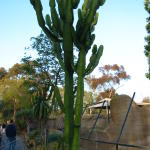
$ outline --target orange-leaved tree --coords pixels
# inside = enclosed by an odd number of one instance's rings
[[[116,91],[120,86],[120,82],[123,80],[127,80],[131,78],[130,77],[126,72],[123,66],[121,64],[120,66],[116,64],[112,64],[114,65],[105,65],[99,68],[100,75],[101,76],[97,78],[93,76],[94,77],[91,77],[87,78],[88,85],[94,90],[99,91],[100,91],[98,96],[97,99],[98,100],[105,98],[110,98],[115,95]]]

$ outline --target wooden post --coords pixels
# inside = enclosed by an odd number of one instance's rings
[[[16,110],[16,97],[14,97],[14,108],[13,121],[15,122]]]
[[[96,125],[97,122],[100,117],[102,110],[106,101],[103,101],[102,107],[100,107],[100,110],[94,123],[92,128],[90,132],[89,133],[88,138],[89,140],[92,134],[94,129],[95,129]]]
[[[106,104],[106,108],[107,120],[109,123],[109,104],[107,99]]]

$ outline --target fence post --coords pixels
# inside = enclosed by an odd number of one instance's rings
[[[118,144],[116,144],[116,150],[118,150]]]
[[[107,120],[109,124],[110,118],[109,113],[111,112],[109,111],[110,107],[108,101],[106,101],[106,108]]]
[[[83,116],[85,112],[88,105],[86,105],[83,110],[82,115]]]
[[[103,108],[106,101],[104,101],[100,110],[96,119],[90,132],[88,136],[88,140],[92,134],[93,131],[95,127],[98,120],[98,118],[99,118]]]
[[[135,96],[135,92],[134,92],[131,100],[129,105],[128,110],[125,117],[124,121],[121,128],[120,133],[117,139],[116,144],[117,142],[116,146],[116,150],[118,150],[118,144],[120,140],[120,138],[122,134],[123,130],[125,126],[125,124],[127,120],[128,115],[131,108],[132,104],[133,101]]]

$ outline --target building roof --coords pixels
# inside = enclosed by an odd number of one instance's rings
[[[110,105],[110,103],[111,99],[109,98],[105,98],[101,100],[97,103],[93,105],[88,107],[89,108],[99,108],[103,106],[103,107],[109,107]],[[105,102],[104,105],[103,104],[103,102]]]
[[[136,105],[141,106],[143,106],[150,105],[150,102],[142,102],[140,103],[136,103]]]

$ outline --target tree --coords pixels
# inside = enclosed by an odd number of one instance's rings
[[[1,110],[3,113],[3,117],[7,119],[8,118],[12,117],[13,113],[15,114],[16,110],[18,110],[26,108],[30,108],[31,104],[29,100],[31,95],[30,94],[27,90],[27,86],[25,86],[23,85],[25,80],[24,80],[22,76],[21,77],[22,72],[21,68],[22,64],[16,64],[7,71],[5,71],[5,75],[6,74],[3,78],[0,79],[0,94],[2,97],[2,104],[3,106]]]
[[[31,39],[32,43],[30,47],[27,49],[35,50],[37,53],[37,57],[35,58],[34,59],[31,55],[30,57],[26,56],[22,59],[23,62],[27,64],[28,62],[28,65],[30,61],[32,61],[32,65],[34,65],[34,68],[38,70],[38,72],[48,72],[46,73],[50,76],[49,77],[53,83],[56,81],[58,86],[59,85],[64,85],[64,71],[62,70],[57,58],[55,56],[56,54],[54,53],[55,49],[55,48],[52,42],[42,33],[40,35],[36,37],[32,37]],[[56,76],[57,77],[57,81],[56,80]]]
[[[144,103],[150,103],[150,97],[146,96],[148,97],[144,97],[142,101]]]
[[[59,85],[63,86],[64,84],[64,72],[61,68],[55,56],[55,48],[52,42],[42,33],[39,36],[31,38],[32,42],[31,46],[27,49],[29,50],[31,47],[32,51],[34,49],[37,53],[37,57],[35,58],[26,55],[22,60],[24,64],[23,68],[24,70],[24,74],[28,79],[26,82],[27,85],[29,85],[29,89],[33,96],[34,107],[33,105],[34,116],[39,120],[40,124],[41,141],[42,141],[41,145],[43,148],[44,138],[43,133],[44,135],[43,128],[45,131],[45,127],[46,121],[48,117],[52,111],[56,111],[56,108],[61,107],[62,111],[64,111],[63,105],[62,101],[58,100],[61,98],[59,90],[57,86]]]
[[[74,15],[73,11],[78,7],[80,0],[57,0],[57,9],[56,6],[55,0],[50,0],[49,3],[51,16],[47,14],[45,20],[42,13],[42,8],[43,10],[42,4],[40,0],[30,0],[31,3],[36,13],[37,19],[39,25],[50,40],[54,42],[56,56],[61,66],[64,70],[65,74],[65,90],[64,97],[65,119],[65,128],[64,132],[65,150],[79,150],[80,132],[80,128],[83,105],[84,85],[84,77],[92,72],[98,64],[103,51],[103,46],[98,47],[95,44],[92,49],[92,53],[89,64],[86,66],[85,61],[86,63],[86,55],[91,48],[93,44],[95,38],[95,34],[93,34],[94,29],[98,19],[98,14],[97,12],[98,8],[104,4],[104,0],[85,0],[82,9],[78,9],[78,19],[75,28],[74,25]],[[75,51],[72,46],[75,46],[78,53],[77,64],[74,60],[73,54]],[[78,87],[74,88],[74,76],[75,72],[77,75],[77,86]]]
[[[3,77],[4,78],[7,74],[7,71],[4,69],[6,68],[0,67],[0,79],[1,81]]]
[[[16,119],[16,124],[18,127],[20,129],[24,131],[25,131],[26,128],[27,134],[29,134],[30,128],[30,126],[29,125],[32,120],[35,119],[33,113],[32,109],[21,109],[21,110],[16,112],[16,117],[15,115]]]
[[[147,22],[146,29],[148,34],[145,38],[145,40],[147,43],[145,46],[145,51],[144,51],[146,58],[147,56],[148,62],[148,67],[149,65],[148,73],[146,73],[146,76],[149,80],[150,78],[150,1],[149,0],[145,0],[145,10],[148,12],[149,16],[149,18],[148,16],[146,20]]]
[[[93,99],[92,92],[85,91],[84,94],[84,106],[89,105],[91,105],[93,103]]]
[[[130,77],[126,72],[123,66],[119,66],[116,64],[112,65],[104,65],[104,66],[99,68],[99,70],[101,74],[101,76],[97,78],[95,77],[91,77],[87,79],[88,83],[91,88],[95,90],[99,90],[100,92],[100,93],[97,98],[97,100],[99,100],[105,98],[110,98],[115,94],[116,90],[120,84],[121,81],[124,80],[128,80]]]
[[[63,86],[64,84],[64,72],[59,64],[57,58],[56,60],[54,50],[55,48],[52,42],[42,33],[39,36],[31,38],[32,42],[31,47],[32,51],[33,49],[37,51],[37,56],[38,57],[34,58],[31,56],[25,56],[22,60],[24,64],[23,69],[24,69],[24,73],[28,79],[26,84],[30,85],[29,88],[33,95],[36,93],[36,95],[39,95],[38,98],[37,98],[38,100],[40,95],[38,94],[41,93],[42,93],[43,99],[45,99],[45,101],[49,101],[52,104],[58,105],[59,104],[62,108],[63,106],[63,105],[56,95],[60,95],[59,91],[57,86],[59,85]],[[36,102],[39,104],[39,103],[37,100]],[[57,102],[56,100],[57,98]]]

